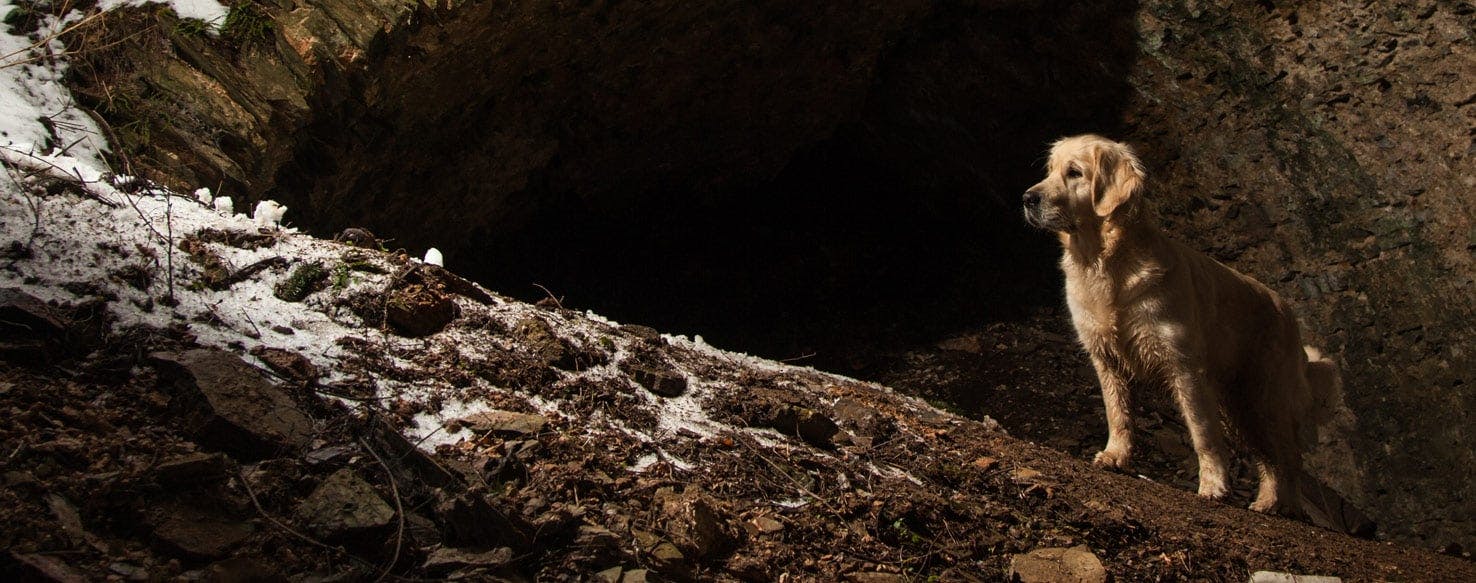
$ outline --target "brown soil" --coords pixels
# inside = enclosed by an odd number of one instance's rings
[[[1102,400],[1092,366],[1076,342],[1066,313],[1042,307],[1018,321],[992,323],[978,330],[956,334],[935,344],[880,356],[861,374],[882,384],[913,394],[970,418],[991,417],[1013,436],[1073,455],[1079,459],[1090,459],[1107,440]],[[1143,387],[1138,393],[1134,471],[1149,479],[1191,491],[1197,486],[1197,467],[1183,422],[1163,387]],[[1254,482],[1245,464],[1236,464],[1237,478],[1230,503],[1249,504]]]

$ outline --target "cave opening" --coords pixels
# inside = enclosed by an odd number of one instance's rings
[[[270,195],[302,209],[301,221],[317,230],[367,227],[415,254],[433,245],[444,252],[449,267],[501,293],[532,301],[553,293],[564,305],[672,333],[701,335],[716,346],[850,373],[869,352],[895,349],[989,322],[1016,318],[1061,301],[1054,238],[1028,229],[1019,218],[1018,195],[1039,176],[1047,142],[1066,133],[1119,131],[1137,44],[1134,6],[1049,1],[1000,7],[936,3],[878,33],[833,33],[838,15],[759,7],[695,49],[663,50],[683,39],[653,39],[650,54],[614,56],[546,46],[562,36],[545,34],[526,54],[514,38],[480,62],[473,53],[431,68],[384,72],[374,83],[381,105],[356,102],[330,109],[308,128]],[[454,79],[456,94],[426,95],[415,111],[382,96],[408,95]],[[604,28],[619,29],[628,7],[600,15]],[[404,49],[424,52],[426,43],[411,40]],[[571,17],[568,30],[581,30],[580,18]],[[583,40],[597,49],[607,36]]]

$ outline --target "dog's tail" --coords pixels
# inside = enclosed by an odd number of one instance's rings
[[[1309,426],[1314,427],[1322,425],[1330,421],[1340,400],[1342,392],[1342,379],[1335,363],[1323,355],[1319,349],[1311,346],[1303,346],[1307,358],[1304,375],[1310,391],[1310,401],[1304,418]]]

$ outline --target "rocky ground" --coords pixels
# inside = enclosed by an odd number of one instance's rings
[[[1048,358],[1070,346],[1059,329],[1007,323],[956,340],[902,368],[928,372],[943,359],[999,369],[1000,416],[1030,440],[1013,437],[989,418],[963,417],[876,384],[721,351],[702,342],[565,309],[555,297],[535,305],[512,301],[400,253],[322,240],[212,212],[193,200],[157,191],[122,197],[142,209],[171,209],[174,249],[124,248],[91,231],[132,211],[103,204],[125,193],[86,185],[25,191],[45,226],[13,246],[5,270],[3,363],[0,367],[3,573],[12,578],[60,581],[104,580],[321,581],[376,579],[570,580],[994,580],[1013,572],[1027,580],[1077,569],[1088,580],[1239,579],[1262,569],[1363,579],[1462,580],[1476,577],[1471,561],[1346,536],[1289,520],[1198,500],[1169,473],[1149,471],[1151,479],[1096,471],[1082,461],[1097,432],[1053,425],[1055,407],[1095,408],[1079,360]],[[160,255],[180,263],[175,281],[159,278]]]

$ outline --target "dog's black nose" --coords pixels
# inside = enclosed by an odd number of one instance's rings
[[[1037,191],[1031,190],[1027,190],[1022,197],[1023,204],[1027,207],[1033,208],[1039,205],[1041,201],[1041,194]]]

